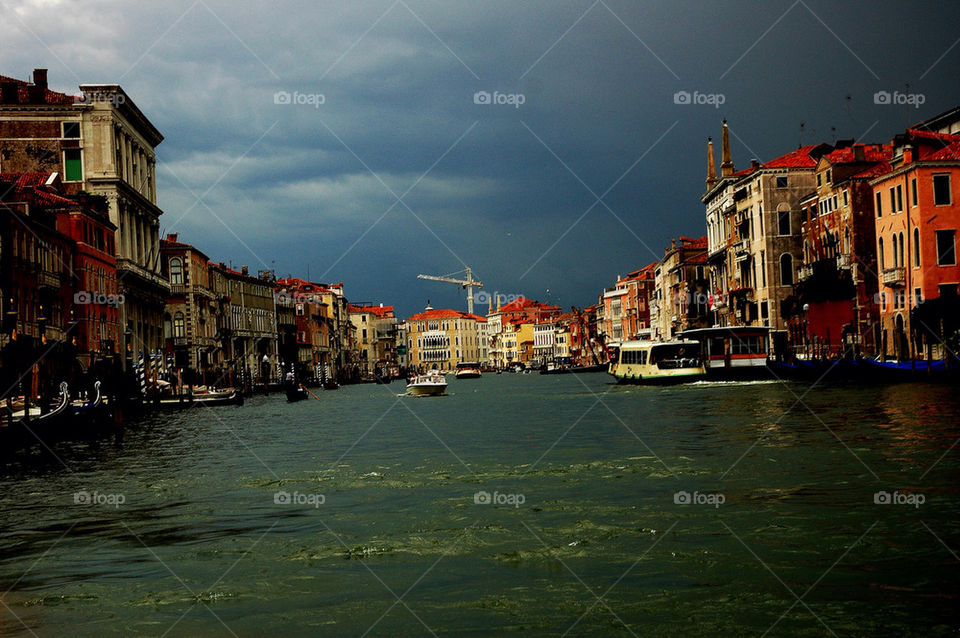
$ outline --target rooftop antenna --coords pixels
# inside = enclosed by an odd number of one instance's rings
[[[799,129],[800,139],[799,138],[798,148],[803,146],[803,142],[805,130],[805,123],[801,121]]]

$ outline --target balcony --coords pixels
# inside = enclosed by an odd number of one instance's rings
[[[882,284],[889,287],[905,287],[905,268],[901,267],[884,269],[881,274]]]
[[[798,269],[798,281],[805,281],[809,279],[813,276],[813,266],[803,266]]]
[[[850,270],[851,266],[851,254],[841,254],[837,256],[837,265],[838,269],[843,270]]]
[[[183,296],[185,293],[185,284],[176,284],[170,283],[170,296]]]
[[[735,242],[732,246],[736,261],[742,261],[750,257],[750,239],[742,239],[742,240]]]
[[[59,274],[53,271],[44,269],[39,271],[38,276],[38,283],[41,287],[60,288],[61,284],[61,279]]]

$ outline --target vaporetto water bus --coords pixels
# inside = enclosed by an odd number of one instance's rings
[[[615,358],[611,361],[608,371],[620,383],[640,383],[644,384],[667,383],[679,383],[698,380],[706,375],[701,355],[699,342],[686,340],[661,342],[643,340],[621,342],[616,350]]]
[[[678,336],[682,339],[696,340],[701,346],[701,350],[707,373],[713,378],[730,380],[761,378],[772,378],[767,366],[770,355],[770,344],[771,328],[763,326],[736,326],[693,329],[684,331]]]

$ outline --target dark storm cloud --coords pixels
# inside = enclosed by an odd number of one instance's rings
[[[586,306],[618,275],[656,259],[671,236],[704,234],[702,206],[706,136],[719,137],[721,118],[730,120],[735,163],[769,159],[804,144],[846,137],[883,142],[903,127],[959,103],[960,32],[938,3],[877,3],[773,2],[769,3],[505,2],[174,2],[155,5],[52,1],[5,3],[1,28],[4,74],[26,78],[34,66],[47,66],[55,88],[74,91],[78,82],[118,81],[167,137],[159,150],[162,223],[216,258],[291,273],[345,282],[351,298],[395,302],[404,315],[419,309],[429,296],[435,306],[463,303],[454,288],[415,280],[417,272],[446,273],[471,265],[490,290],[520,294]],[[874,104],[877,90],[923,94],[922,108]],[[474,103],[477,91],[523,95],[522,105]],[[686,92],[710,104],[676,104],[677,92]],[[275,96],[295,93],[303,104],[275,104]]]

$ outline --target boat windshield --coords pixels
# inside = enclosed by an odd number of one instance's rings
[[[656,365],[661,369],[693,368],[701,366],[699,346],[695,344],[664,344],[653,346],[650,351],[649,364]]]

